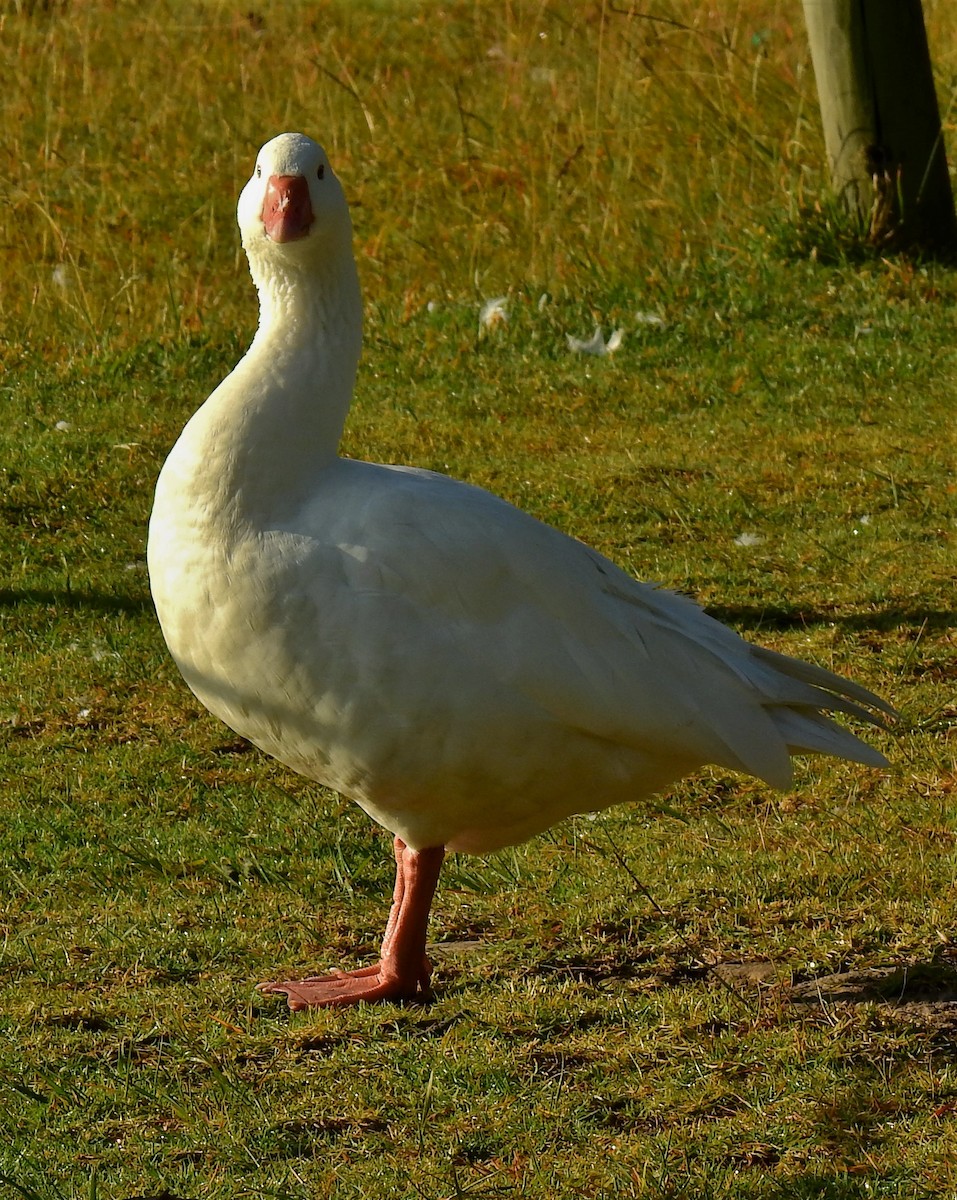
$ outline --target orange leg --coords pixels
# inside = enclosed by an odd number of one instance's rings
[[[432,967],[425,954],[427,926],[432,902],[445,852],[442,846],[417,851],[409,849],[401,839],[395,837],[396,878],[392,905],[382,944],[379,963],[353,971],[335,971],[328,975],[292,981],[269,982],[258,985],[258,990],[269,995],[285,995],[290,1009],[295,1011],[308,1008],[389,1000],[400,1001],[428,995]]]

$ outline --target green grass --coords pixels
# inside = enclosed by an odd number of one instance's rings
[[[947,1006],[791,1002],[790,984],[854,967],[955,962],[954,412],[957,277],[938,265],[840,257],[845,235],[831,227],[814,97],[797,5],[662,3],[663,24],[581,4],[383,4],[85,4],[8,4],[1,15],[0,394],[0,896],[0,1195],[27,1199],[478,1196],[880,1200],[956,1196],[957,1034]],[[324,140],[352,198],[367,311],[366,350],[345,452],[434,467],[482,484],[596,546],[635,573],[690,592],[749,637],[852,674],[902,709],[900,731],[874,735],[894,764],[886,773],[810,759],[787,795],[723,772],[703,773],[654,805],[569,822],[522,848],[447,864],[433,919],[438,999],[431,1005],[289,1015],[250,986],[281,971],[356,963],[376,952],[392,879],[388,839],[356,808],[249,751],[194,703],[168,658],[151,609],[142,551],[154,477],[180,426],[248,343],[256,312],[231,213],[258,144],[283,128],[303,128]],[[944,107],[949,113],[957,42],[948,5],[925,3]],[[595,324],[626,330],[622,349],[604,360],[570,355],[565,334],[589,336]],[[508,324],[480,336],[478,307],[496,294],[509,296]],[[763,964],[758,983],[712,968],[727,963]]]

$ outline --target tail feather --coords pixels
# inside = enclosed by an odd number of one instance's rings
[[[888,762],[884,755],[828,716],[829,712],[842,712],[879,728],[888,728],[888,720],[897,716],[894,708],[863,686],[818,666],[760,647],[752,647],[755,657],[773,671],[779,684],[778,692],[768,696],[765,703],[767,713],[790,753],[817,752],[875,767],[887,766]],[[795,682],[801,686],[792,691]]]
[[[752,650],[757,658],[766,662],[781,674],[807,684],[823,693],[821,707],[835,711],[842,711],[862,719],[879,728],[887,728],[887,721],[876,715],[875,710],[894,720],[898,715],[895,709],[881,698],[860,684],[803,660],[797,659],[760,646],[753,646]]]
[[[769,711],[772,721],[791,753],[817,752],[874,767],[885,767],[890,764],[883,754],[819,711],[803,711],[781,707]]]

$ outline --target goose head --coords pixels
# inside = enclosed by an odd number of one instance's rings
[[[340,265],[344,255],[351,259],[352,228],[345,194],[321,145],[301,133],[281,133],[260,148],[252,174],[240,194],[237,215],[242,241],[257,286],[305,274],[323,273],[323,269]]]

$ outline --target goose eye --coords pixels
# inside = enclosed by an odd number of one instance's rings
[[[257,164],[255,171],[256,178],[261,178],[262,170],[261,165]]]
[[[322,180],[324,176],[324,164],[319,164],[317,171],[317,179]]]

